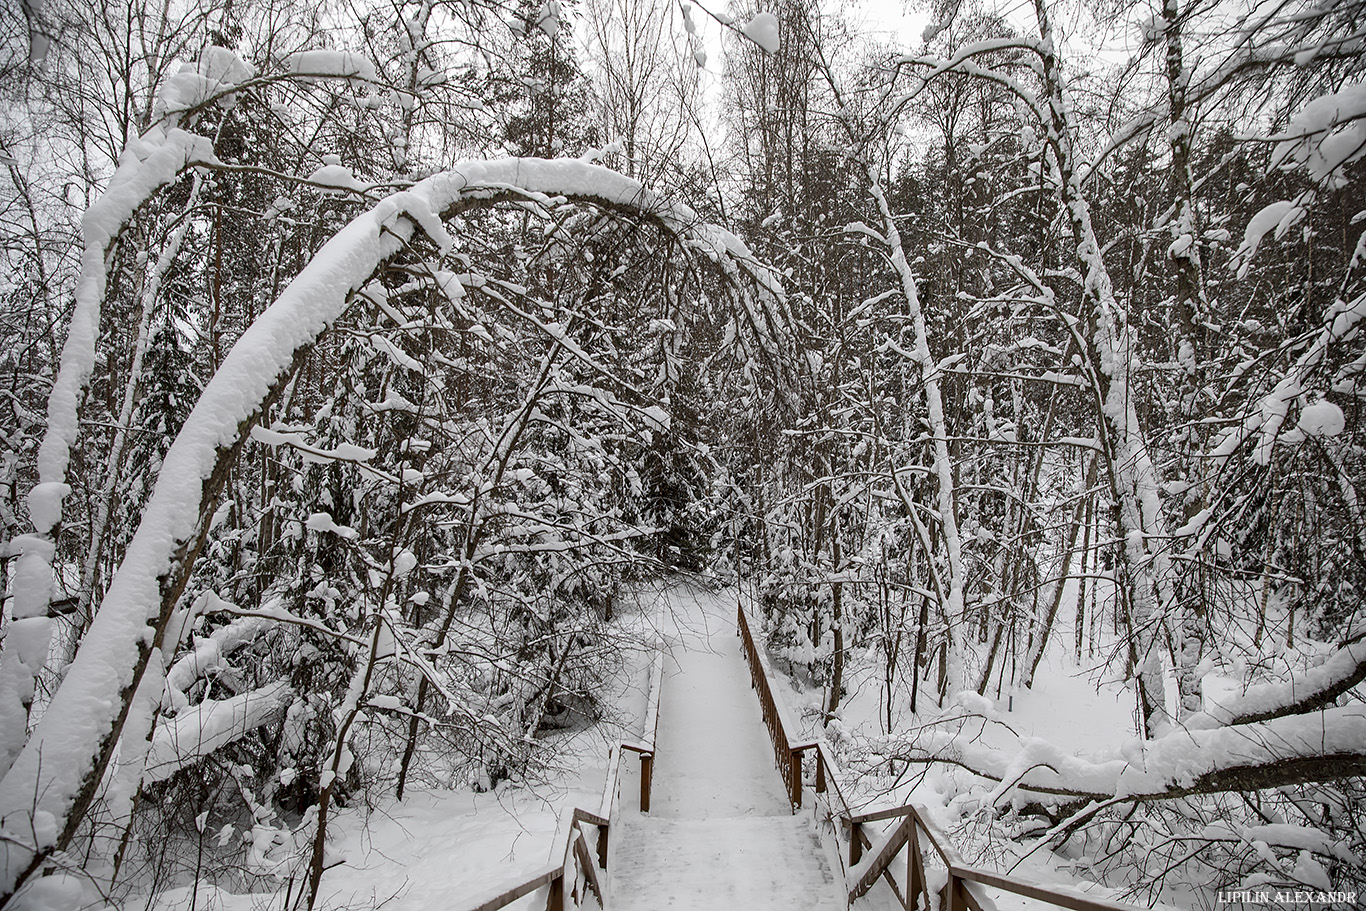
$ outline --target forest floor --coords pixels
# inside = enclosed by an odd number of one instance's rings
[[[454,911],[479,894],[498,890],[542,868],[561,839],[557,833],[565,807],[597,805],[606,771],[607,732],[598,727],[578,734],[561,759],[561,768],[534,784],[516,785],[506,782],[482,794],[465,785],[452,789],[411,789],[400,804],[389,793],[370,807],[352,806],[335,813],[329,828],[337,835],[329,850],[333,866],[323,875],[318,908],[335,911],[384,907],[416,911]],[[203,883],[163,892],[153,907],[159,911],[260,911],[282,909],[286,893],[235,894]],[[534,908],[525,899],[512,908]]]

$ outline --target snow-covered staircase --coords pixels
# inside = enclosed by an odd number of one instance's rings
[[[840,911],[854,903],[899,909],[935,906],[957,910],[997,906],[990,890],[1072,911],[1144,911],[1135,906],[973,866],[963,859],[922,808],[912,804],[855,814],[841,794],[837,765],[820,743],[794,743],[787,732],[794,729],[741,608],[732,622],[715,598],[695,595],[671,606],[677,626],[665,661],[653,663],[645,741],[620,744],[643,755],[641,777],[628,783],[621,762],[611,766],[600,813],[574,809],[561,859],[558,850],[549,866],[488,899],[467,904],[468,911],[494,911],[509,907],[553,911],[602,906],[611,911]],[[800,753],[816,750],[816,794],[826,794],[825,812],[838,815],[849,841],[826,848],[810,808],[793,815],[793,806],[803,806]],[[641,801],[617,799],[636,790],[639,785]]]
[[[749,678],[727,602],[699,599],[673,613],[679,632],[671,638],[661,697],[651,814],[624,807],[613,824],[608,907],[613,911],[692,911],[840,910],[846,906],[809,814],[793,815]]]
[[[614,855],[608,906],[613,911],[655,911],[662,908],[678,911],[831,911],[845,906],[809,815],[757,816],[702,819],[663,819],[631,814],[620,823]]]

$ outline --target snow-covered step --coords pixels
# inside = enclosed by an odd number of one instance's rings
[[[610,869],[611,891],[608,907],[615,911],[769,911],[837,911],[845,906],[810,817],[803,815],[720,817],[705,819],[651,818],[625,813],[612,834],[613,852]]]

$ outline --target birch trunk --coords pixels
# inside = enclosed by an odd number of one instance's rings
[[[1175,442],[1186,468],[1188,484],[1194,471],[1192,455],[1204,448],[1198,432],[1204,378],[1201,367],[1206,355],[1202,326],[1208,306],[1204,298],[1190,159],[1192,126],[1187,109],[1187,82],[1189,75],[1184,69],[1181,13],[1178,0],[1164,0],[1163,9],[1172,164],[1171,177],[1175,217],[1170,228],[1173,241],[1168,253],[1175,282],[1174,326],[1176,330],[1174,355],[1179,370],[1177,416],[1182,425]],[[1202,679],[1197,669],[1205,651],[1206,627],[1202,590],[1197,582],[1182,584],[1174,654],[1178,692],[1178,717],[1182,719],[1203,709]],[[1202,509],[1205,498],[1194,485],[1186,491],[1182,514],[1188,521]]]

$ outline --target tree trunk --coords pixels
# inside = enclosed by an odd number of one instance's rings
[[[1130,384],[1136,373],[1125,312],[1117,301],[1091,220],[1089,202],[1082,193],[1074,143],[1073,107],[1066,89],[1045,0],[1034,0],[1042,40],[1039,47],[1046,104],[1049,113],[1048,136],[1054,155],[1064,204],[1073,234],[1077,262],[1083,282],[1082,297],[1084,333],[1080,339],[1097,409],[1097,433],[1106,457],[1107,476],[1114,499],[1115,523],[1122,537],[1118,553],[1120,574],[1132,620],[1135,682],[1139,693],[1144,728],[1151,737],[1166,731],[1171,724],[1165,706],[1165,688],[1159,644],[1164,603],[1170,600],[1166,587],[1167,558],[1160,548],[1149,545],[1166,539],[1158,498],[1160,482],[1142,433]]]
[[[1208,306],[1204,298],[1199,239],[1190,160],[1192,123],[1187,110],[1187,75],[1183,66],[1182,20],[1178,0],[1164,0],[1163,11],[1169,110],[1169,134],[1172,159],[1170,171],[1175,218],[1171,226],[1172,243],[1169,256],[1175,280],[1174,325],[1176,329],[1174,359],[1179,368],[1177,412],[1183,426],[1174,441],[1183,459],[1187,484],[1199,470],[1192,457],[1203,449],[1203,438],[1199,432],[1204,379],[1202,368],[1207,356],[1203,325]],[[1197,669],[1205,652],[1206,626],[1203,590],[1197,573],[1183,573],[1178,579],[1176,646],[1173,653],[1178,689],[1178,718],[1182,719],[1203,709],[1202,679]],[[1181,514],[1188,521],[1201,511],[1206,500],[1199,487],[1187,488]]]
[[[837,581],[832,583],[832,669],[829,698],[826,713],[827,717],[833,717],[839,707],[843,688],[844,664],[844,651],[842,583]],[[834,570],[837,574],[842,571],[842,554],[837,510],[831,510],[831,548]]]

